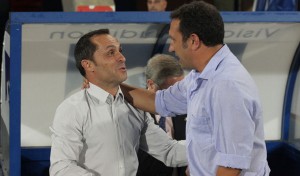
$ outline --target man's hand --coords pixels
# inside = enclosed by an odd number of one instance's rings
[[[83,80],[83,81],[81,89],[85,89],[90,87],[89,82],[85,77]]]
[[[188,165],[185,171],[186,176],[190,176],[189,168]]]
[[[217,176],[239,176],[241,172],[241,169],[230,168],[221,166],[219,166],[217,170]]]

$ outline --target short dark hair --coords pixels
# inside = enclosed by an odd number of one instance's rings
[[[85,59],[94,61],[93,56],[93,55],[97,48],[97,47],[91,40],[92,37],[96,35],[110,34],[108,29],[100,29],[98,30],[92,31],[84,35],[80,38],[76,44],[74,52],[75,59],[76,63],[76,67],[77,67],[81,74],[81,75],[85,77],[86,73],[84,69],[81,64],[81,61]]]
[[[191,34],[195,33],[206,46],[214,46],[218,44],[223,44],[224,36],[224,24],[221,16],[218,10],[212,5],[202,1],[194,1],[188,4],[185,4],[172,12],[170,16],[172,20],[173,19],[179,19],[180,21],[179,30],[182,34],[184,43],[189,38]]]

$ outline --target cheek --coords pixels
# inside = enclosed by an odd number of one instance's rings
[[[176,43],[176,48],[178,48],[183,44],[180,43]]]

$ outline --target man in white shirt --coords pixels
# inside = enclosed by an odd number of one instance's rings
[[[127,79],[127,72],[125,63],[126,59],[122,54],[122,49],[120,44],[117,39],[110,35],[108,29],[100,29],[89,33],[80,38],[75,48],[75,53],[76,65],[80,72],[89,82],[90,88],[84,89],[68,98],[58,106],[53,124],[50,128],[53,133],[52,138],[50,176],[69,176],[135,176],[137,171],[138,165],[137,152],[139,148],[147,152],[167,165],[174,167],[187,165],[187,162],[184,142],[172,140],[166,133],[153,123],[153,120],[149,114],[135,108],[126,101],[118,85]]]

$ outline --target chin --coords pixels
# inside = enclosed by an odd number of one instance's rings
[[[189,65],[185,63],[180,62],[182,68],[185,69],[191,69],[193,68]]]
[[[127,80],[127,74],[126,76],[121,78],[121,80],[120,78],[121,82],[123,82]]]

